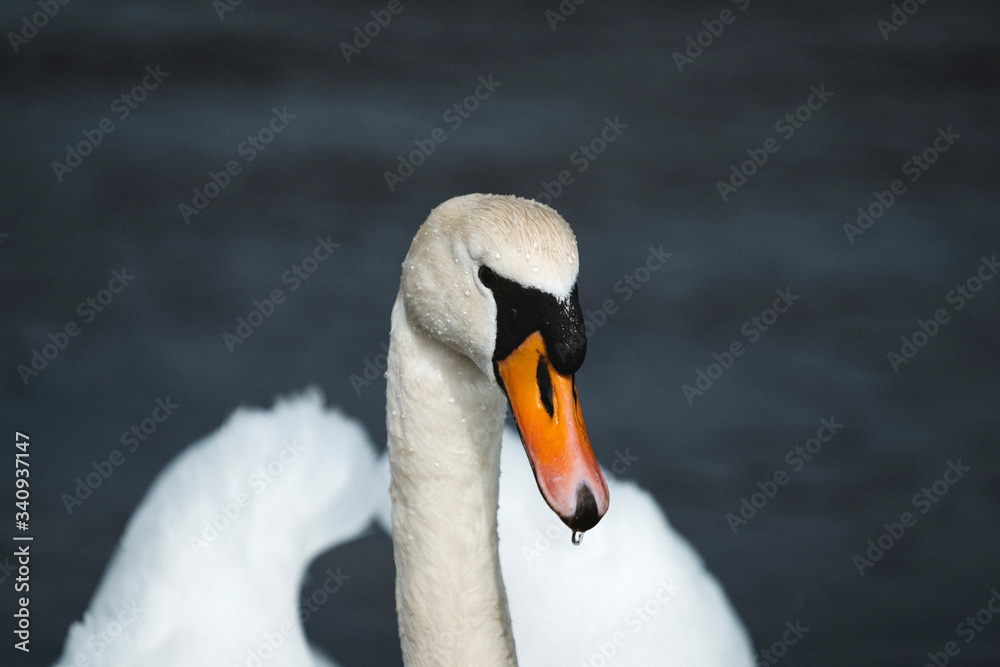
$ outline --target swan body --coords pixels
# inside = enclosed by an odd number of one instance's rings
[[[243,664],[278,627],[285,638],[265,664],[307,665],[319,660],[305,642],[296,601],[302,574],[314,555],[361,532],[375,517],[391,527],[397,572],[396,597],[403,657],[407,665],[533,665],[646,664],[724,666],[753,665],[747,636],[718,586],[689,545],[672,531],[648,493],[605,475],[596,463],[582,420],[574,377],[587,348],[576,294],[577,252],[570,227],[549,207],[512,197],[470,195],[449,200],[433,211],[410,247],[393,312],[387,376],[388,461],[377,462],[359,427],[336,412],[324,411],[317,395],[279,404],[271,413],[241,410],[215,435],[191,447],[163,472],[130,522],[84,620],[71,629],[60,665],[93,653],[91,664],[192,665]],[[88,641],[132,600],[142,610],[120,639],[86,655]],[[254,494],[248,479],[272,458],[282,463],[282,472]],[[508,403],[512,408],[524,447],[503,425]],[[212,522],[227,509],[237,515],[210,539]],[[576,537],[589,530],[583,547],[571,547],[568,526]],[[612,494],[615,510],[600,524]]]
[[[518,656],[522,665],[585,667],[597,665],[684,667],[748,667],[754,664],[749,638],[723,591],[690,544],[671,527],[653,496],[632,482],[618,480],[606,471],[614,507],[595,528],[588,532],[580,545],[572,545],[565,527],[539,498],[517,434],[506,428],[502,444],[499,519],[500,553]]]

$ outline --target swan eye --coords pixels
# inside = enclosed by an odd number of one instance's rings
[[[483,285],[493,290],[498,284],[498,278],[495,272],[486,266],[481,266],[478,271],[478,275]]]

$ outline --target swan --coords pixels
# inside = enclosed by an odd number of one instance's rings
[[[158,478],[131,520],[83,620],[71,627],[59,665],[108,665],[331,664],[306,643],[297,596],[305,568],[319,552],[358,535],[375,519],[391,531],[397,572],[396,601],[404,663],[412,665],[587,665],[753,665],[749,639],[721,589],[690,546],[673,531],[649,494],[602,471],[589,444],[574,377],[587,352],[576,286],[578,259],[575,238],[567,223],[548,206],[515,197],[476,194],[453,198],[434,209],[415,237],[406,258],[391,322],[387,377],[388,456],[378,461],[360,426],[337,411],[325,409],[317,392],[278,403],[272,411],[240,409],[218,432],[184,451]],[[509,404],[518,433],[503,427]]]

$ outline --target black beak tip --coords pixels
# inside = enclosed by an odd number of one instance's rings
[[[573,531],[582,533],[596,526],[602,517],[599,511],[595,497],[589,487],[585,484],[581,484],[578,490],[577,495],[576,510],[573,516],[569,518],[561,517],[562,519]]]

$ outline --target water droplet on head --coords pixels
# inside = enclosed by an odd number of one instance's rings
[[[500,259],[501,258],[501,254],[499,253],[495,253],[495,257],[496,259]]]
[[[467,290],[469,289],[465,290],[465,295],[467,296],[471,296],[471,290]]]
[[[577,531],[573,531],[571,539],[573,545],[579,546],[581,543],[583,535],[583,532]]]

